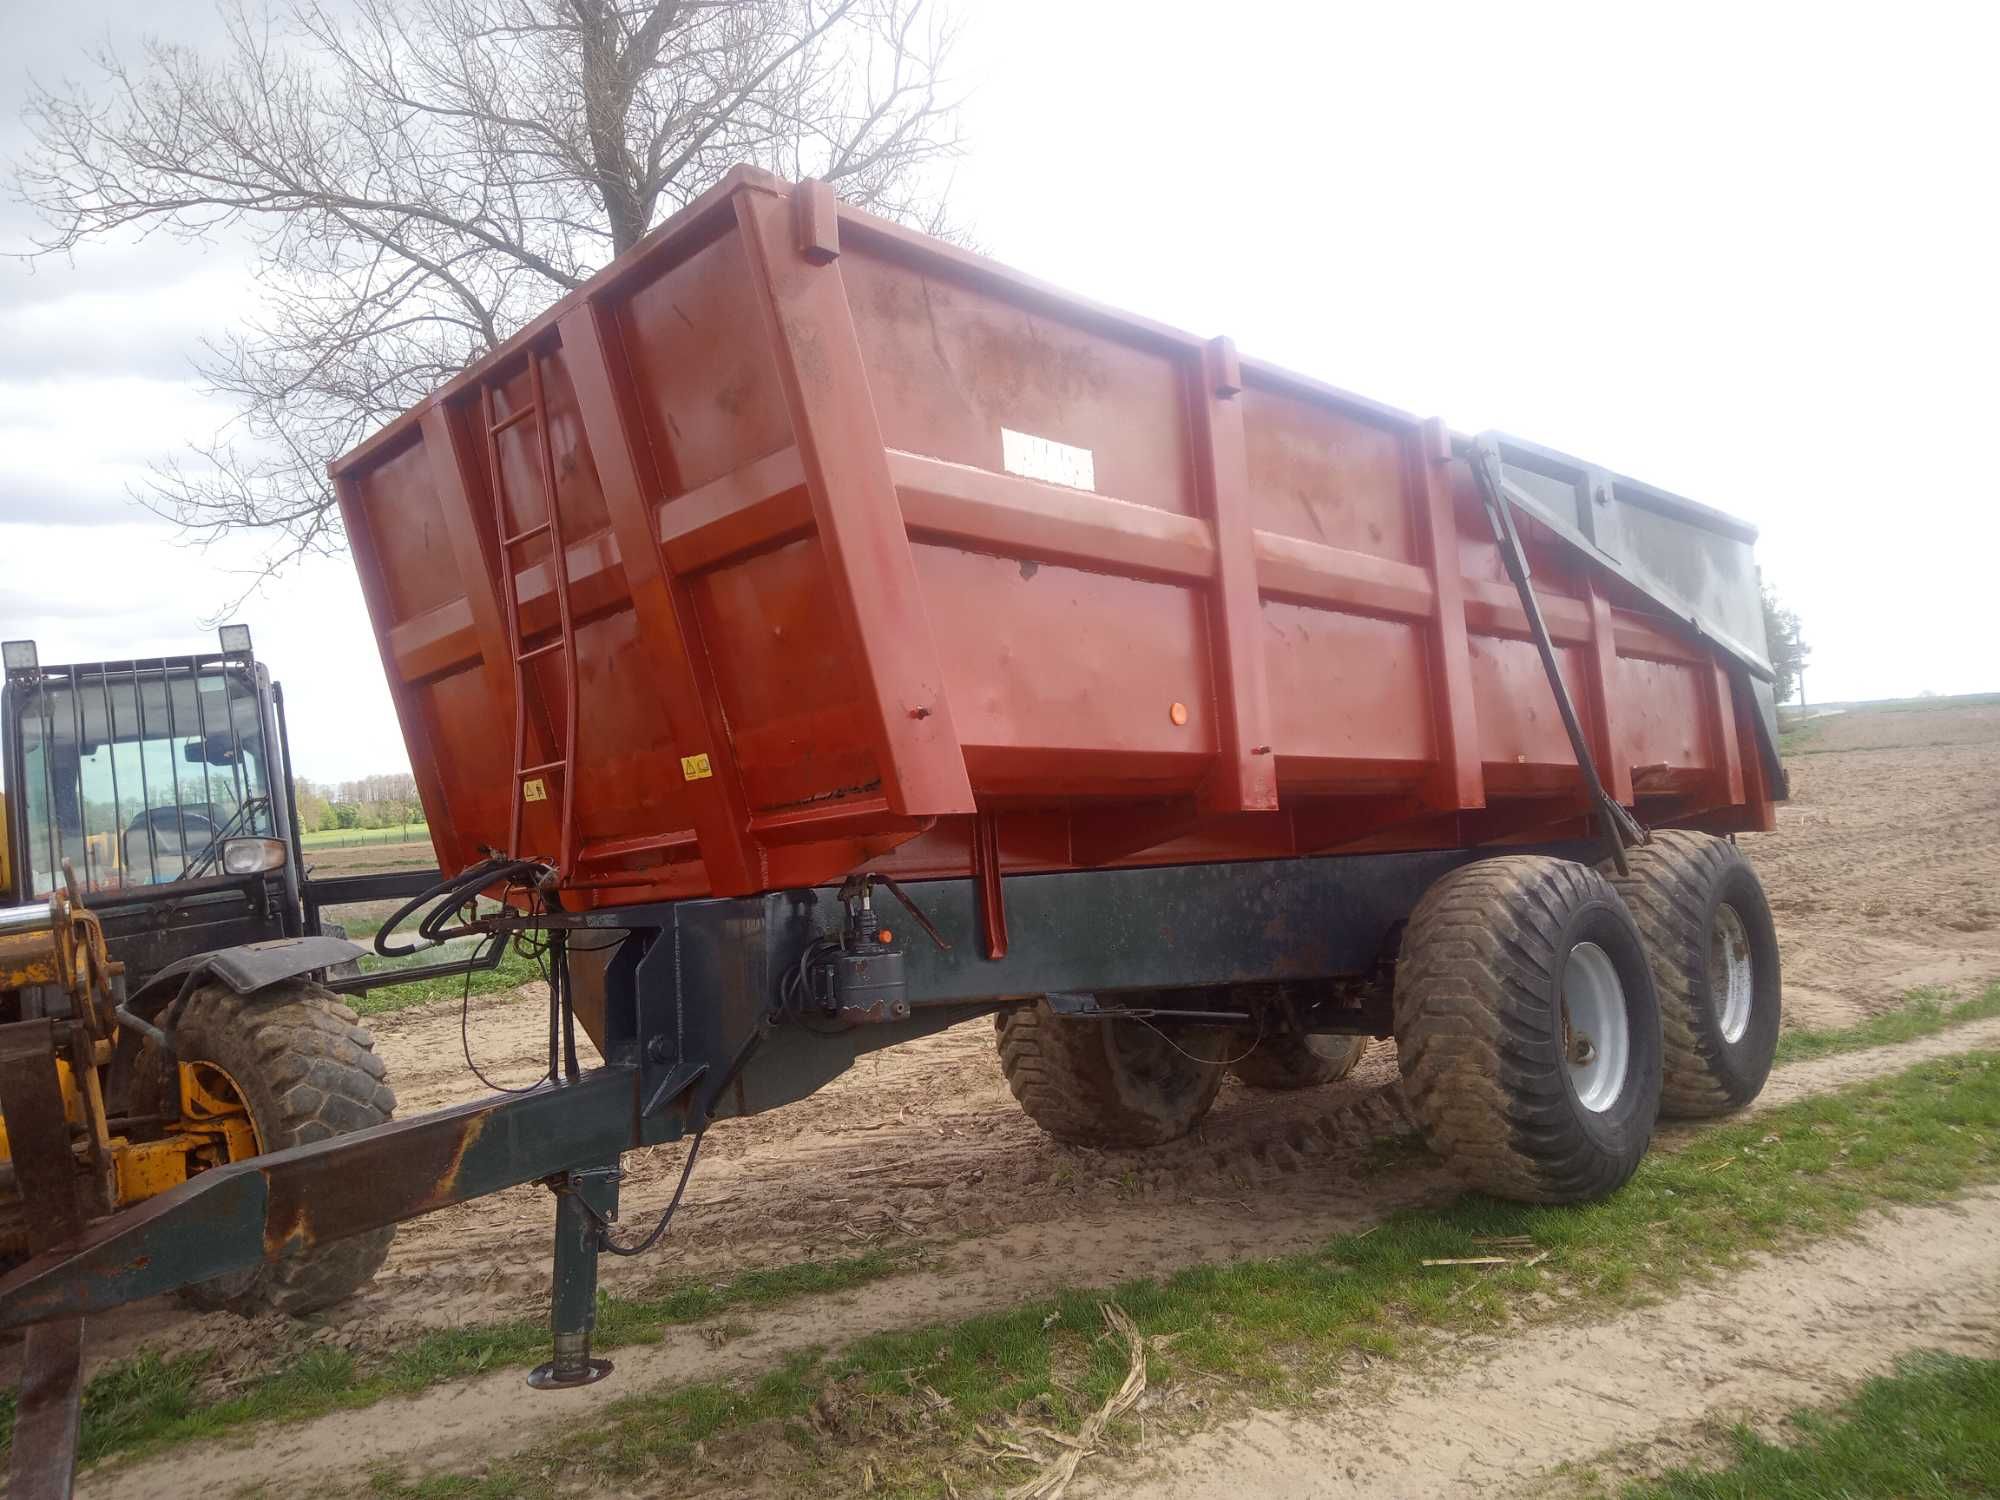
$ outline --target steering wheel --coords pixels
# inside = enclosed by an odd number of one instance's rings
[[[207,847],[216,837],[217,823],[208,814],[191,810],[178,811],[171,807],[156,807],[141,812],[131,823],[121,837],[125,869],[131,873],[139,863],[148,863],[152,871],[148,884],[176,881],[191,858]]]

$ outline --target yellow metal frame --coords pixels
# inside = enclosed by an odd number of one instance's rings
[[[225,1069],[208,1061],[179,1063],[180,1118],[168,1135],[153,1141],[131,1142],[118,1137],[111,1145],[116,1174],[118,1206],[122,1207],[171,1189],[203,1169],[262,1154],[262,1141],[239,1084]]]
[[[112,983],[123,967],[110,959],[96,916],[84,908],[71,863],[64,861],[64,888],[50,895],[50,923],[41,931],[0,938],[0,992],[35,985],[58,985],[70,993],[73,1009],[55,1061],[65,1118],[80,1167],[92,1184],[92,1197],[99,1211],[119,1209],[168,1190],[204,1169],[261,1154],[263,1143],[240,1084],[223,1068],[208,1060],[178,1063],[176,1122],[160,1138],[140,1141],[110,1134],[101,1076],[112,1059],[117,1032]],[[12,1161],[11,1141],[0,1117],[0,1160]]]
[[[260,1155],[264,1145],[239,1084],[226,1070],[208,1061],[179,1064],[179,1120],[159,1139],[135,1141],[123,1136],[109,1136],[104,1143],[113,1168],[114,1206],[122,1208],[176,1187],[200,1170]],[[57,1058],[56,1067],[67,1122],[77,1130],[87,1129],[85,1099],[68,1059]],[[11,1161],[12,1154],[4,1120],[0,1117],[0,1161]],[[99,1081],[93,1068],[84,1087],[95,1091]]]

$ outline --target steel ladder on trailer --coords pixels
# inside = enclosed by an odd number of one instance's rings
[[[512,659],[515,716],[507,857],[521,859],[526,804],[548,800],[547,777],[557,777],[560,795],[559,834],[553,862],[564,873],[574,870],[577,856],[574,797],[578,710],[576,657],[567,552],[559,517],[541,354],[528,350],[529,401],[495,417],[495,383],[486,383],[481,396],[489,473],[489,493],[499,551],[503,619]],[[554,638],[529,647],[521,612],[515,550],[545,535],[548,539],[548,566],[558,613]],[[541,519],[512,532],[501,458],[501,436],[509,427],[531,423],[533,464],[540,492]],[[560,730],[547,710],[548,699],[529,663],[559,653],[563,696]],[[536,747],[530,760],[529,683],[537,687]]]

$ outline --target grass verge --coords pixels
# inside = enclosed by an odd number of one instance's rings
[[[496,967],[466,975],[437,977],[387,986],[349,997],[349,1004],[362,1016],[389,1014],[415,1005],[487,995],[536,983],[547,984],[546,965],[510,942]],[[362,972],[372,974],[430,965],[450,959],[471,957],[483,939],[468,936],[408,956],[386,957],[371,952],[360,959]],[[350,938],[368,947],[399,903],[389,902],[353,908],[343,914],[343,925]],[[414,919],[399,933],[399,941],[408,943],[414,936]],[[489,913],[500,910],[497,904],[481,900],[480,909]]]
[[[256,1423],[308,1420],[338,1409],[362,1407],[497,1368],[532,1365],[549,1357],[547,1320],[537,1317],[421,1334],[384,1358],[364,1359],[330,1347],[316,1347],[284,1369],[218,1399],[205,1393],[213,1357],[204,1351],[171,1356],[148,1353],[105,1370],[91,1381],[84,1396],[79,1463],[121,1454],[140,1455]],[[657,1342],[665,1329],[743,1310],[852,1289],[905,1268],[908,1260],[882,1251],[854,1257],[746,1272],[725,1282],[682,1280],[646,1297],[600,1296],[596,1345],[601,1349]],[[14,1393],[0,1393],[0,1453],[10,1449],[15,1409]]]
[[[477,997],[546,981],[545,969],[534,959],[522,954],[510,945],[495,968],[464,975],[438,977],[382,987],[345,997],[348,1004],[363,1017],[391,1013],[417,1005],[439,1001],[458,1001],[468,994]],[[387,959],[371,953],[360,959],[363,972],[374,973],[462,956],[472,951],[472,940],[465,940],[444,950],[433,950],[405,959]]]
[[[1852,1500],[1908,1500],[2000,1494],[2000,1361],[1928,1352],[1906,1357],[1893,1375],[1870,1379],[1852,1401],[1830,1412],[1797,1412],[1790,1420],[1799,1437],[1792,1444],[1773,1444],[1742,1428],[1732,1434],[1735,1460],[1723,1468],[1673,1470],[1655,1481],[1628,1484],[1619,1492],[1622,1500]]]
[[[1834,1054],[1911,1041],[1966,1023],[2000,1016],[2000,982],[1994,982],[1979,996],[1957,1001],[1949,991],[1938,989],[1911,990],[1900,1007],[1848,1027],[1787,1030],[1780,1037],[1776,1057],[1778,1065]]]
[[[1337,1386],[1358,1362],[1419,1352],[1439,1336],[1630,1304],[1742,1260],[1745,1255],[1843,1231],[1875,1206],[1935,1201],[2000,1178],[2000,1053],[1969,1053],[1774,1110],[1754,1121],[1707,1130],[1682,1151],[1652,1155],[1627,1189],[1602,1203],[1572,1208],[1526,1207],[1469,1195],[1443,1211],[1408,1211],[1309,1253],[1068,1292],[953,1325],[867,1338],[834,1357],[803,1356],[753,1383],[699,1383],[625,1397],[595,1421],[475,1472],[409,1479],[388,1470],[373,1476],[372,1494],[418,1500],[526,1500],[589,1484],[628,1486],[662,1471],[721,1481],[746,1479],[722,1463],[756,1463],[761,1488],[939,1496],[991,1485],[994,1432],[1018,1421],[1072,1430],[1124,1377],[1124,1350],[1100,1336],[1099,1304],[1115,1300],[1149,1339],[1152,1384],[1212,1400],[1299,1401]],[[1486,1255],[1499,1242],[1507,1264],[1474,1268],[1426,1266],[1425,1261]]]
[[[341,829],[304,831],[298,837],[304,848],[332,848],[422,843],[425,848],[429,848],[429,832],[427,824],[417,823],[372,829]]]

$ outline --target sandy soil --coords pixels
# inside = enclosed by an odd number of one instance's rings
[[[1743,840],[1764,881],[1780,929],[1789,1020],[1794,1024],[1838,1024],[1891,1005],[1909,988],[1924,985],[1967,986],[2000,973],[2000,705],[1926,711],[1845,713],[1816,722],[1804,753],[1788,759],[1793,799],[1779,809],[1778,832]]]
[[[620,1357],[628,1378],[559,1399],[580,1407],[651,1379],[754,1368],[795,1344],[997,1305],[1051,1279],[1108,1281],[1134,1269],[1283,1251],[1448,1189],[1435,1168],[1370,1169],[1379,1138],[1407,1130],[1390,1049],[1378,1043],[1350,1081],[1301,1094],[1269,1095],[1228,1085],[1198,1137],[1151,1153],[1088,1153],[1049,1142],[1020,1114],[997,1069],[990,1022],[980,1021],[869,1058],[816,1097],[772,1114],[717,1125],[664,1256],[604,1265],[609,1288],[634,1291],[665,1275],[708,1274],[882,1247],[923,1258],[927,1269],[796,1314],[758,1318],[755,1333],[716,1349],[693,1333]],[[1789,1023],[1837,1024],[1890,1005],[1913,984],[1972,985],[2000,974],[2000,708],[1901,715],[1843,715],[1823,721],[1792,768],[1794,794],[1775,833],[1745,841],[1770,893],[1784,943]],[[142,1348],[217,1348],[234,1376],[270,1366],[311,1340],[377,1348],[418,1329],[544,1309],[552,1211],[545,1191],[528,1186],[405,1225],[378,1284],[321,1326],[197,1316],[154,1302],[93,1322],[94,1363]],[[350,1463],[416,1447],[433,1453],[543,1419],[511,1374],[425,1397],[421,1422],[406,1403],[344,1417],[331,1453]],[[406,1112],[484,1094],[463,1066],[456,1005],[383,1017],[374,1028]],[[528,1083],[539,1074],[545,1016],[537,995],[476,999],[470,1016],[473,1055],[497,1083]],[[679,1147],[627,1156],[626,1218],[637,1223],[659,1210],[679,1173]],[[173,1494],[204,1485],[153,1467],[93,1479],[92,1494]],[[1785,1072],[1766,1097],[1832,1084],[1869,1064],[1845,1057]],[[259,1442],[320,1441],[321,1425]],[[1934,1044],[1951,1050],[1975,1044],[1975,1027]],[[1921,720],[1882,727],[1864,718]]]
[[[1394,1376],[1374,1399],[1357,1400],[1345,1384],[1341,1403],[1299,1413],[1261,1413],[1201,1435],[1153,1463],[1150,1473],[1090,1476],[1072,1495],[1117,1495],[1134,1500],[1242,1500],[1248,1498],[1426,1500],[1443,1494],[1481,1500],[1550,1493],[1553,1467],[1619,1450],[1613,1467],[1654,1471],[1708,1454],[1701,1428],[1718,1419],[1769,1427],[1790,1410],[1831,1404],[1914,1348],[1992,1356],[2000,1351],[1993,1310],[2000,1304],[2000,1196],[1988,1192],[1956,1205],[1908,1211],[1877,1221],[1864,1233],[1782,1258],[1763,1258],[1725,1280],[1605,1323],[1559,1326],[1477,1343],[1480,1352],[1442,1375]]]

